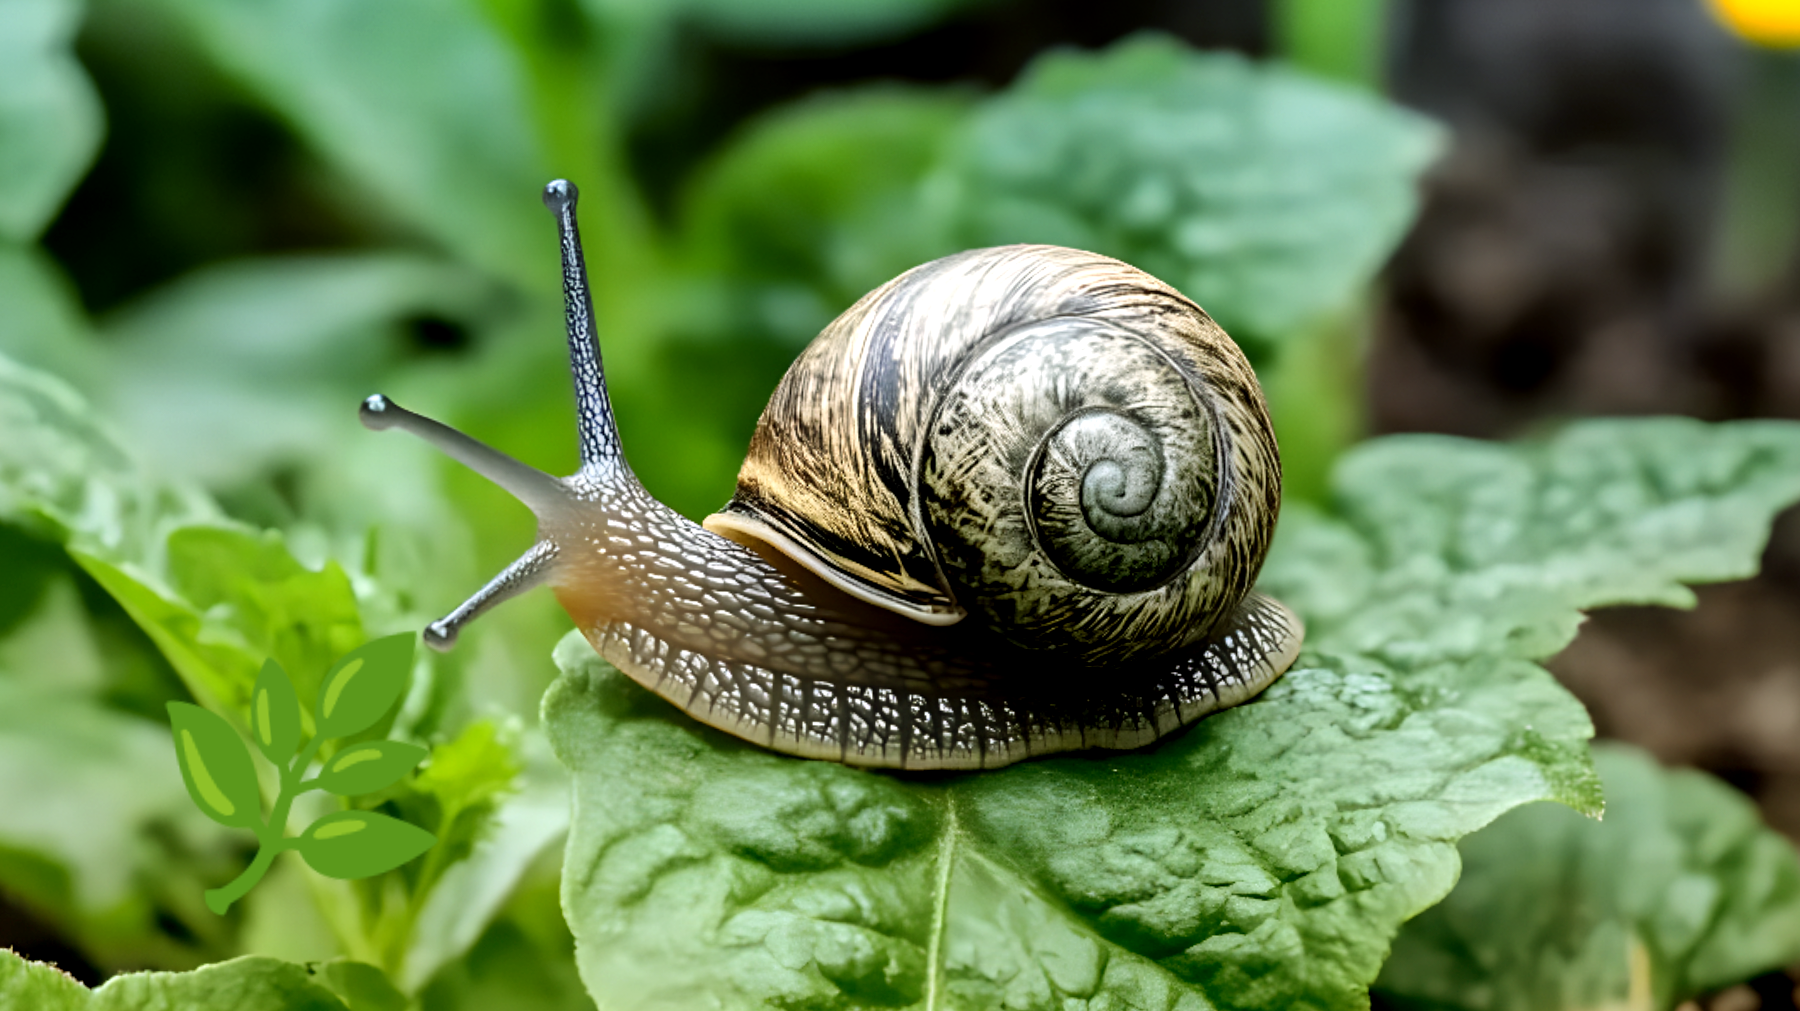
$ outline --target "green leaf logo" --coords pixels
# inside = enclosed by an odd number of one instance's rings
[[[258,829],[261,825],[261,798],[250,756],[239,737],[223,718],[189,703],[171,702],[168,706],[176,741],[177,758],[185,784],[196,805],[213,820],[231,827]]]
[[[295,841],[294,846],[313,869],[329,877],[347,879],[367,877],[391,870],[421,855],[436,842],[435,836],[411,824],[375,812],[363,811],[346,811],[320,818]]]
[[[342,657],[323,680],[315,713],[319,735],[326,737],[345,737],[359,733],[377,723],[398,701],[408,683],[413,653],[414,635],[402,634],[372,641]]]
[[[251,717],[252,734],[261,753],[273,764],[282,765],[293,757],[302,733],[300,705],[289,678],[278,662],[271,658],[266,661],[258,677],[252,696]]]
[[[318,780],[319,786],[335,794],[351,796],[374,792],[392,785],[421,762],[429,753],[425,748],[397,741],[376,741],[353,745],[342,750],[327,762]]]
[[[367,811],[345,811],[320,818],[297,838],[286,838],[285,827],[296,796],[321,788],[342,796],[363,795],[395,785],[427,756],[425,747],[386,739],[341,746],[312,779],[304,778],[326,741],[362,733],[380,722],[403,696],[411,669],[413,635],[399,635],[370,642],[341,658],[324,677],[314,715],[315,735],[301,748],[304,712],[285,670],[273,658],[264,663],[250,697],[249,728],[258,750],[278,769],[280,791],[267,821],[262,818],[261,796],[250,752],[225,718],[194,705],[176,702],[168,704],[179,766],[190,796],[205,814],[224,825],[254,830],[260,845],[250,866],[229,884],[205,893],[206,906],[220,916],[260,880],[282,850],[296,849],[314,869],[333,878],[361,878],[386,872],[422,854],[438,840],[429,832],[391,817]]]

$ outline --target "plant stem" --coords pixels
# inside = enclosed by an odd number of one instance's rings
[[[299,794],[317,787],[313,781],[302,782],[300,778],[315,756],[324,739],[316,735],[289,766],[281,771],[278,797],[268,819],[258,831],[259,849],[251,864],[236,878],[225,886],[207,891],[204,897],[207,908],[221,916],[261,880],[277,855],[290,847],[286,839],[286,823],[294,800]]]
[[[237,878],[223,887],[206,891],[204,896],[205,904],[214,913],[223,916],[229,908],[263,877],[282,847],[270,845],[265,841],[260,847],[254,860]]]
[[[1388,8],[1387,0],[1277,0],[1272,9],[1278,50],[1293,63],[1315,73],[1377,91],[1383,88]]]

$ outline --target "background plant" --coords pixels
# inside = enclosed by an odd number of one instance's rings
[[[564,897],[595,995],[637,938],[753,938],[818,972],[700,952],[721,992],[892,1004],[952,993],[969,1004],[1066,996],[1356,1005],[1400,923],[1450,889],[1459,836],[1536,797],[1595,807],[1581,708],[1536,665],[1572,636],[1578,608],[1619,601],[1687,603],[1679,581],[1743,577],[1787,488],[1792,434],[1779,429],[1594,428],[1515,450],[1434,441],[1386,443],[1333,462],[1358,431],[1366,284],[1413,216],[1416,177],[1444,147],[1440,131],[1378,98],[1382,4],[1283,3],[1274,22],[1288,54],[1345,85],[1152,37],[1041,57],[1001,88],[860,82],[771,108],[708,135],[660,138],[658,126],[733,89],[695,85],[694,39],[729,48],[866,49],[988,11],[986,5],[894,0],[871,4],[361,3],[29,0],[0,15],[6,103],[0,117],[0,338],[0,546],[13,579],[0,597],[0,690],[27,719],[0,726],[0,760],[120,817],[102,834],[27,793],[0,811],[0,884],[92,969],[185,968],[248,951],[282,958],[141,982],[173,993],[249,980],[312,1001],[579,1007],[587,1002],[556,891],[570,783],[534,718],[563,620],[545,595],[504,608],[447,658],[422,657],[384,740],[432,749],[421,774],[365,801],[441,839],[419,864],[358,884],[279,865],[225,922],[197,907],[198,883],[225,880],[247,857],[180,797],[157,718],[170,699],[243,721],[265,657],[293,673],[304,698],[333,659],[371,635],[414,631],[530,540],[527,518],[489,488],[402,443],[365,437],[351,419],[358,399],[379,387],[555,471],[574,455],[558,331],[554,247],[534,193],[552,175],[578,180],[606,355],[631,461],[655,493],[694,516],[724,500],[756,410],[793,353],[841,306],[903,268],[971,243],[1064,241],[1131,258],[1195,295],[1248,346],[1271,393],[1294,497],[1268,578],[1301,604],[1316,633],[1303,670],[1268,701],[1119,771],[1174,794],[1203,781],[1246,805],[1236,850],[1195,823],[1153,819],[1084,781],[1116,770],[1093,760],[1034,766],[1003,780],[923,786],[812,766],[772,766],[623,695],[568,646],[547,713],[579,800],[570,867],[591,853],[636,854],[646,865]],[[832,894],[890,895],[914,873],[948,911],[990,905],[1043,931],[932,932],[906,902],[875,903],[860,926],[821,913]],[[765,906],[717,907],[695,922],[644,898],[736,876],[787,883]],[[626,800],[672,747],[704,771],[675,822]],[[1290,807],[1254,802],[1317,765],[1393,788],[1357,820],[1346,781],[1325,777]],[[1066,840],[1027,833],[1047,802],[1086,814]],[[733,785],[808,828],[794,836],[730,803]],[[673,831],[718,875],[660,871]],[[0,985],[61,987],[14,965]],[[1058,849],[1094,852],[1093,865],[1057,864]],[[978,965],[1022,967],[1006,982],[971,970]],[[1084,983],[1089,954],[1110,968]]]

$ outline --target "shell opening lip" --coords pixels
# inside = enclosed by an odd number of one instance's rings
[[[765,543],[835,588],[858,600],[927,625],[942,627],[954,625],[967,616],[967,611],[959,607],[927,607],[896,595],[884,593],[839,571],[793,538],[773,527],[750,517],[733,513],[714,513],[706,518],[702,525],[711,532],[732,539],[746,537]]]

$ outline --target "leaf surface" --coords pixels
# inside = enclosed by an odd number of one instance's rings
[[[1096,54],[1054,53],[1035,62],[1020,82],[985,105],[968,124],[936,183],[961,247],[1042,241],[1110,254],[1161,278],[1197,301],[1237,336],[1272,339],[1345,302],[1373,276],[1413,218],[1417,202],[1415,179],[1440,148],[1439,132],[1427,122],[1364,92],[1222,53],[1200,54],[1164,36],[1140,36]]]
[[[217,1011],[350,1011],[343,1002],[318,982],[301,966],[264,957],[244,957],[183,973],[152,972],[117,975],[92,992],[53,967],[20,958],[7,949],[0,949],[0,1007],[52,1011]]]
[[[1755,572],[1771,515],[1800,497],[1800,448],[1790,422],[1753,422],[1713,425],[1682,418],[1584,421],[1545,441],[1512,446],[1433,436],[1397,436],[1366,443],[1341,459],[1332,483],[1337,515],[1328,518],[1305,507],[1284,511],[1277,544],[1259,584],[1300,611],[1308,621],[1308,646],[1360,652],[1408,665],[1496,653],[1525,658],[1549,657],[1572,640],[1583,608],[1625,603],[1691,607],[1695,597],[1682,583],[1745,578]]]
[[[1714,778],[1692,770],[1664,770],[1638,749],[1611,743],[1596,746],[1596,763],[1606,787],[1607,817],[1598,823],[1552,805],[1533,805],[1512,812],[1463,842],[1464,876],[1447,899],[1405,927],[1377,986],[1394,1006],[1499,1011],[1559,1011],[1616,1004],[1629,992],[1629,948],[1638,943],[1649,954],[1653,1002],[1664,1009],[1704,991],[1722,988],[1800,960],[1800,856],[1788,840],[1763,825],[1750,800]]]
[[[1597,814],[1601,797],[1585,744],[1593,729],[1579,703],[1532,661],[1558,647],[1584,607],[1619,599],[1674,599],[1672,578],[1718,578],[1752,568],[1773,511],[1800,496],[1800,425],[1711,426],[1648,422],[1578,425],[1547,443],[1508,447],[1460,441],[1381,440],[1344,461],[1333,505],[1285,528],[1268,579],[1320,630],[1294,669],[1255,702],[1214,715],[1173,740],[1141,752],[1053,758],[974,776],[899,776],[777,756],[698,725],[620,676],[573,636],[557,652],[564,675],[544,699],[546,727],[575,780],[575,805],[563,893],[585,981],[601,1006],[1075,1008],[1084,1006],[1360,1008],[1399,926],[1446,895],[1458,875],[1457,841],[1518,804],[1549,798]],[[1693,546],[1674,512],[1748,526]],[[1498,460],[1529,495],[1454,481]],[[1413,636],[1401,649],[1365,637],[1364,616]],[[1573,513],[1550,512],[1542,500],[1566,482],[1580,489]],[[1703,448],[1736,465],[1694,459]]]
[[[346,573],[332,561],[315,571],[294,558],[281,534],[224,526],[181,526],[166,534],[156,567],[72,548],[74,559],[114,596],[164,653],[192,692],[210,707],[241,720],[248,713],[255,680],[265,658],[273,658],[292,674],[299,697],[315,697],[323,673],[333,660],[364,640],[357,600]]]

